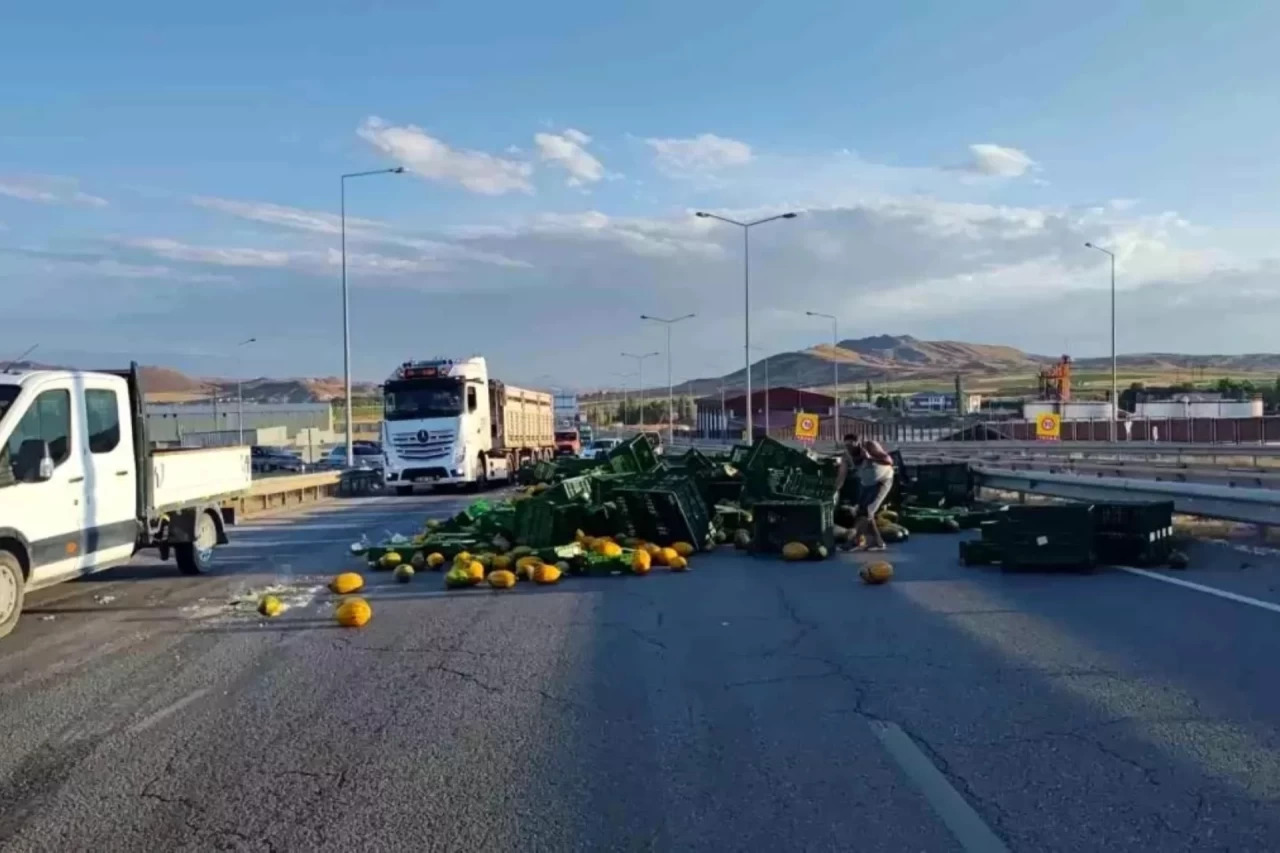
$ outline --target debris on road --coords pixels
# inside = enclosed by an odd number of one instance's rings
[[[285,610],[285,606],[279,597],[271,594],[266,594],[260,599],[257,610],[264,617],[272,618],[280,614]]]
[[[339,625],[346,627],[362,627],[370,621],[372,614],[372,609],[368,602],[363,598],[353,596],[343,599],[335,610],[335,617]]]

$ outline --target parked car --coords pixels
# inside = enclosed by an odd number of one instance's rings
[[[265,473],[282,471],[294,473],[304,473],[307,468],[306,463],[298,456],[280,448],[254,445],[250,450],[252,471],[256,473]]]
[[[384,466],[384,459],[381,446],[378,442],[364,441],[354,441],[352,445],[355,467],[382,470]],[[337,446],[330,451],[325,460],[326,467],[340,469],[346,469],[346,445],[342,444]]]
[[[622,444],[622,440],[615,438],[602,438],[594,440],[584,447],[580,458],[589,459],[593,459],[601,455],[605,455]]]

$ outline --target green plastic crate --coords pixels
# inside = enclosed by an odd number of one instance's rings
[[[690,478],[673,478],[646,488],[622,488],[617,490],[615,497],[624,510],[630,534],[658,544],[668,544],[678,541],[686,541],[701,549],[710,542],[711,520],[707,505]]]
[[[758,501],[752,509],[753,527],[751,550],[762,553],[778,553],[786,543],[797,541],[812,547],[821,544],[831,550],[834,546],[834,504],[829,501],[797,500]]]

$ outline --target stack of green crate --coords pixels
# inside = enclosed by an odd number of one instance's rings
[[[629,534],[660,545],[684,540],[699,548],[705,547],[711,540],[711,518],[707,505],[692,479],[684,477],[669,476],[647,484],[622,487],[615,490],[614,498],[625,513]]]
[[[908,466],[903,491],[903,504],[937,507],[967,506],[976,498],[976,481],[968,463],[926,463]]]
[[[1095,544],[1096,525],[1092,506],[1080,504],[1046,506],[1010,507],[999,521],[982,525],[983,539],[997,549],[1002,568],[1009,570],[1024,568],[1067,568],[1092,569],[1097,563]]]
[[[1095,549],[1101,562],[1112,564],[1144,566],[1165,563],[1174,549],[1173,524],[1174,503],[1170,501],[1152,502],[1117,502],[1097,503],[1093,505],[1096,526]]]

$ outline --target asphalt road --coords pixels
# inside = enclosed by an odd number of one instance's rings
[[[424,574],[405,587],[369,574],[374,620],[361,631],[334,627],[325,579],[357,564],[345,551],[361,533],[412,532],[425,516],[451,513],[460,499],[387,497],[332,504],[253,523],[236,532],[220,576],[182,579],[168,565],[145,563],[35,594],[17,632],[0,645],[0,849],[7,851],[643,850],[1047,851],[1272,851],[1280,849],[1280,680],[1276,679],[1280,612],[1118,569],[1091,575],[1012,575],[957,565],[954,537],[919,537],[890,554],[898,575],[884,588],[859,585],[854,554],[822,563],[787,564],[725,552],[696,556],[689,574],[567,580],[557,587],[444,592],[438,575]],[[1280,556],[1208,544],[1194,550],[1192,570],[1160,575],[1269,602],[1280,602]],[[252,612],[258,591],[277,584],[294,606],[270,623]]]

